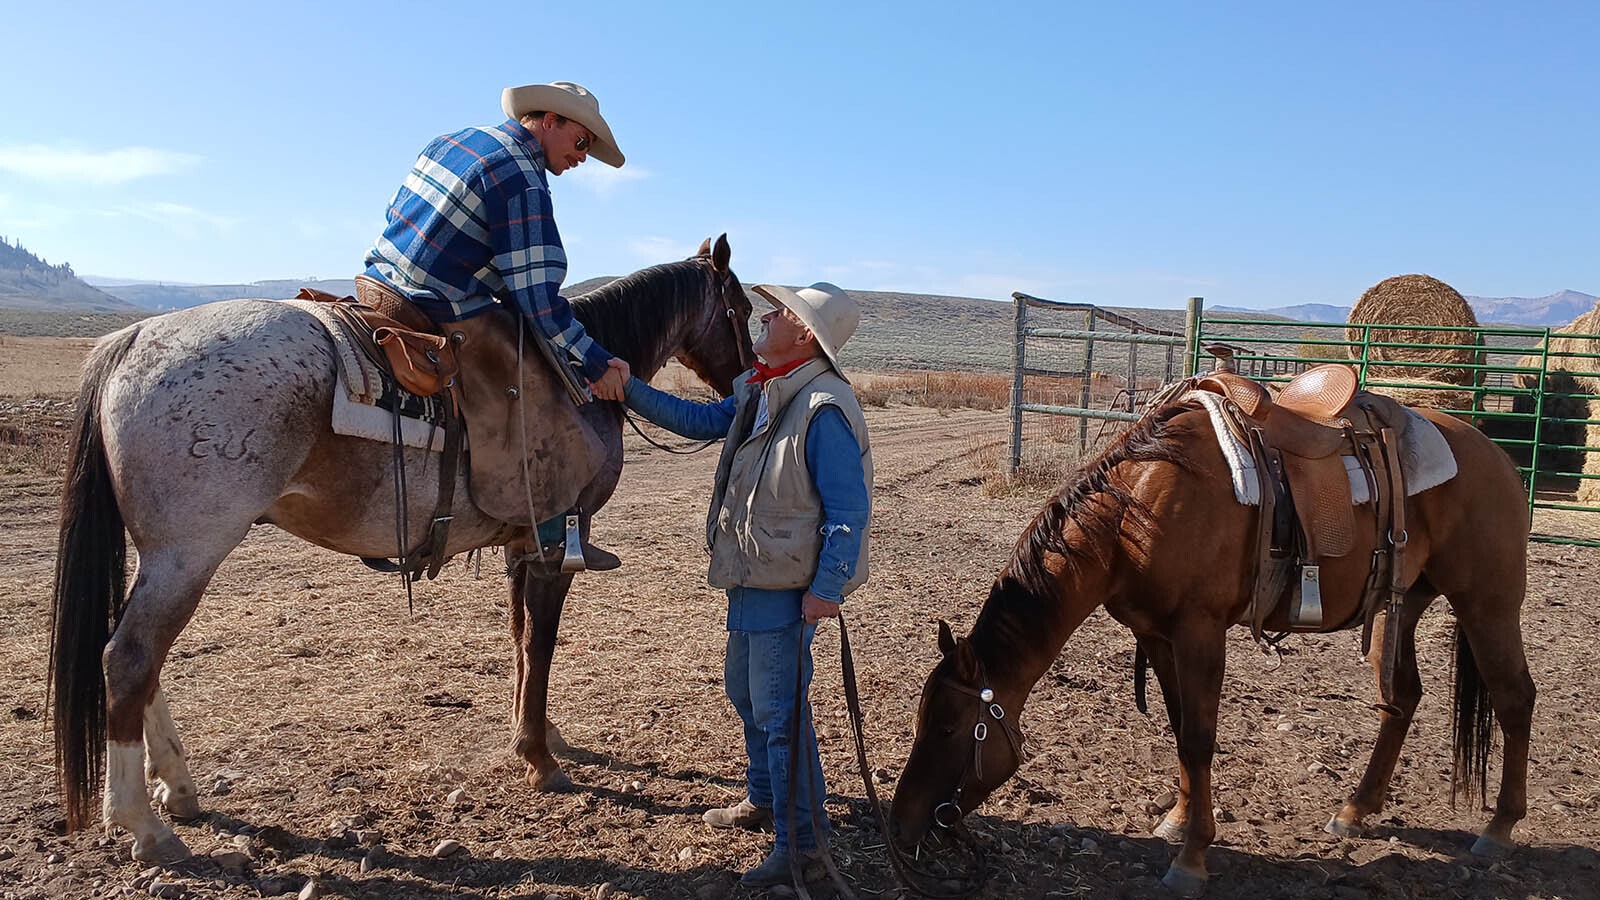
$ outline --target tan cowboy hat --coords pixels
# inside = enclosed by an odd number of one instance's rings
[[[752,290],[776,306],[788,309],[800,319],[817,339],[819,345],[837,372],[848,381],[839,363],[838,353],[855,331],[860,319],[859,307],[855,299],[842,289],[830,283],[820,282],[795,291],[778,285],[762,284],[753,286]]]
[[[594,95],[582,86],[572,82],[558,81],[548,84],[538,84],[504,88],[502,95],[502,109],[509,118],[518,119],[531,111],[552,112],[577,122],[587,128],[597,138],[587,153],[610,166],[621,168],[624,164],[625,158],[600,111],[598,102]]]

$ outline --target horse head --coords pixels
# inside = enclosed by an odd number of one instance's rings
[[[634,374],[647,381],[670,359],[676,358],[722,396],[731,395],[736,377],[754,365],[755,357],[748,324],[753,308],[739,280],[729,267],[730,248],[725,234],[714,241],[707,239],[696,254],[685,260],[652,266],[570,299],[575,316],[599,344],[629,363]]]
[[[890,817],[890,832],[903,847],[916,846],[932,827],[952,828],[1017,770],[1023,758],[1023,737],[1016,717],[1027,689],[1010,697],[990,684],[986,668],[968,638],[955,639],[947,623],[940,619],[938,639],[942,657],[924,684],[917,716],[913,747],[896,789]]]
[[[753,307],[739,280],[729,267],[731,252],[725,233],[714,242],[708,237],[690,260],[705,267],[708,274],[706,285],[707,296],[699,317],[687,323],[684,336],[675,355],[679,361],[724,396],[732,394],[734,378],[752,367],[755,360],[748,324]]]

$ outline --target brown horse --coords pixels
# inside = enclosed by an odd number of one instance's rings
[[[1190,401],[1155,409],[1049,501],[1024,532],[967,637],[955,640],[945,622],[938,625],[942,658],[926,680],[917,717],[915,742],[894,797],[892,831],[903,845],[916,845],[934,825],[953,826],[1010,776],[1023,761],[1019,720],[1026,698],[1076,628],[1099,606],[1132,631],[1157,674],[1178,747],[1180,798],[1155,833],[1183,843],[1163,882],[1184,894],[1198,891],[1207,877],[1204,854],[1215,834],[1211,769],[1224,667],[1225,631],[1245,618],[1256,570],[1256,510],[1236,502],[1210,417]],[[1391,709],[1384,712],[1363,780],[1326,829],[1341,836],[1359,833],[1363,818],[1380,809],[1421,690],[1413,634],[1419,618],[1436,596],[1445,595],[1456,616],[1455,734],[1456,789],[1484,791],[1493,717],[1498,716],[1504,736],[1504,757],[1496,812],[1472,849],[1491,856],[1509,848],[1512,828],[1526,812],[1526,771],[1535,689],[1526,664],[1519,619],[1526,578],[1525,492],[1508,455],[1472,426],[1436,411],[1417,410],[1438,427],[1454,454],[1458,475],[1406,499],[1404,511],[1409,537],[1399,583],[1406,587],[1397,622],[1377,617],[1371,662],[1381,671],[1385,629],[1400,629]],[[1322,599],[1330,624],[1359,620],[1361,590],[1378,539],[1370,503],[1357,508],[1357,544],[1343,565],[1322,567]],[[1267,630],[1289,630],[1281,610],[1266,622]]]
[[[329,426],[337,373],[333,345],[316,317],[287,303],[237,299],[147,319],[101,340],[86,362],[62,508],[51,653],[57,766],[70,828],[87,824],[91,798],[105,780],[103,818],[132,832],[134,858],[163,862],[188,856],[188,849],[151,809],[145,774],[156,780],[155,797],[175,818],[199,815],[195,786],[158,679],[164,661],[219,565],[255,523],[270,523],[325,548],[366,557],[394,556],[396,515],[426,523],[439,497],[439,456],[421,448],[403,451],[410,488],[403,510],[392,485],[396,451],[385,443],[335,434]],[[463,466],[457,475],[447,554],[505,546],[516,662],[514,750],[528,763],[528,780],[543,790],[571,786],[548,749],[547,681],[562,605],[573,579],[542,563],[532,525],[574,505],[591,514],[609,499],[620,477],[622,408],[613,402],[573,406],[541,360],[516,371],[463,378],[464,391],[486,382],[492,396],[520,398],[526,414],[525,520],[508,523],[478,509]],[[625,360],[646,381],[674,356],[725,396],[753,356],[747,322],[752,306],[730,268],[726,236],[688,260],[645,269],[573,301],[573,311],[595,340]],[[125,596],[126,537],[138,550],[137,577]],[[513,322],[513,314],[499,306],[487,313]]]

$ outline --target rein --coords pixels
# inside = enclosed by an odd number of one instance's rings
[[[641,429],[632,413],[624,405],[623,409],[624,417],[635,433],[653,447],[675,455],[691,455],[699,452],[722,440],[720,437],[710,439],[690,449],[675,448],[656,441]]]

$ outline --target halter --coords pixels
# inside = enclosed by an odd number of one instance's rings
[[[976,690],[952,678],[941,679],[945,685],[959,692],[975,698],[980,702],[973,733],[973,752],[971,760],[958,781],[952,798],[936,807],[933,812],[933,821],[939,827],[949,829],[960,823],[964,813],[959,805],[963,786],[969,773],[981,785],[983,748],[991,730],[985,718],[992,719],[1006,738],[1014,760],[1019,766],[1023,760],[1024,738],[1018,727],[1009,720],[1003,707],[994,700],[995,694],[988,684],[980,662],[980,681],[984,686]]]

